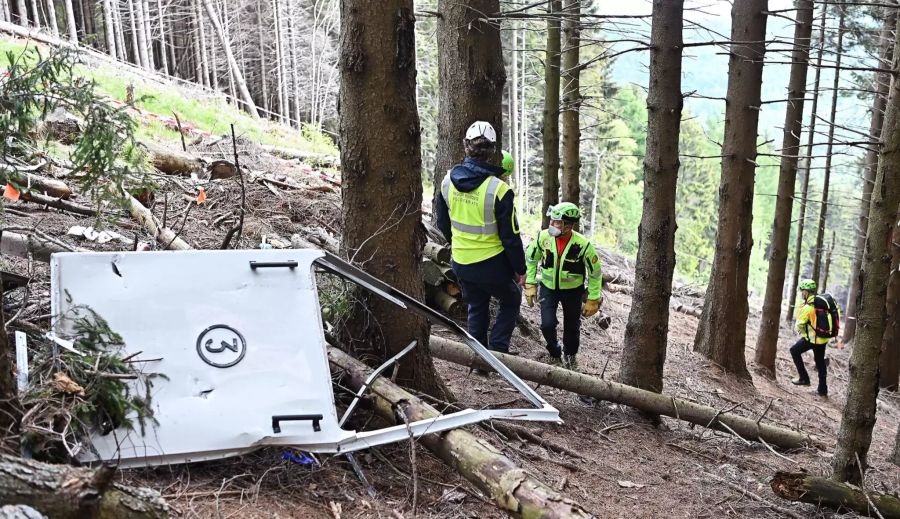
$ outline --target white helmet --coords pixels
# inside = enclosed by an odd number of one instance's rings
[[[485,121],[476,121],[466,130],[465,140],[471,140],[482,136],[492,143],[496,143],[497,138],[496,133],[492,125]]]

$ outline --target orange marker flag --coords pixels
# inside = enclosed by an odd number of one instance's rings
[[[4,197],[10,200],[19,200],[20,194],[18,190],[11,184],[7,183],[3,191],[3,197]]]
[[[198,205],[204,203],[206,199],[206,195],[205,190],[203,187],[199,188],[199,193],[197,197],[196,201]]]

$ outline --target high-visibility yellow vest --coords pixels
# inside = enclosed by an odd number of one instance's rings
[[[466,265],[486,260],[503,252],[503,246],[499,236],[498,225],[495,219],[495,205],[510,189],[506,183],[494,176],[486,178],[478,188],[469,192],[462,192],[452,184],[449,173],[443,180],[441,191],[449,210],[452,236],[451,251],[452,258],[456,263]]]

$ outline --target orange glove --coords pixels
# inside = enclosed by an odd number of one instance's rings
[[[600,301],[597,299],[588,299],[585,303],[583,307],[582,315],[585,317],[589,317],[595,315],[599,310],[599,305]]]

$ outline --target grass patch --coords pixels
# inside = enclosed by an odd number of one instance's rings
[[[77,72],[95,81],[99,91],[121,101],[125,101],[128,85],[133,83],[136,107],[163,116],[172,116],[173,112],[178,114],[182,122],[214,134],[230,134],[230,125],[234,124],[236,133],[258,143],[292,148],[310,152],[337,155],[337,149],[331,141],[321,133],[311,128],[297,130],[263,119],[258,120],[226,101],[224,97],[199,88],[173,82],[155,81],[133,73],[125,67],[116,67],[110,64],[103,63],[90,66],[80,66]],[[178,133],[156,122],[141,120],[137,138],[150,138],[154,140],[179,140]],[[28,46],[38,45],[43,53],[49,51],[45,46],[17,39],[0,38],[0,68],[8,66],[6,53],[10,51],[17,56]]]

